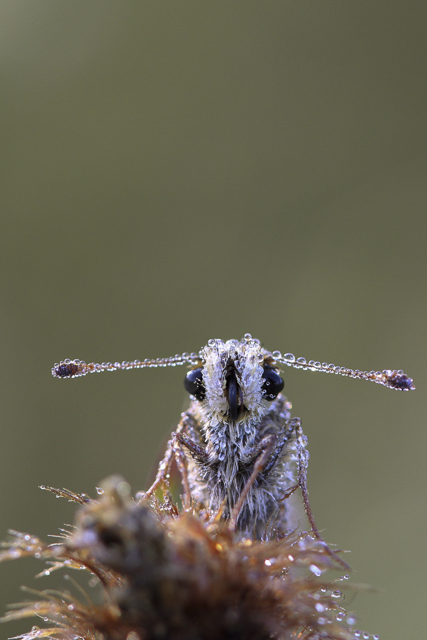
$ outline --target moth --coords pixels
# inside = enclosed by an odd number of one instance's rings
[[[304,507],[314,535],[323,542],[315,524],[308,499],[307,482],[308,453],[300,419],[291,417],[291,404],[282,393],[284,383],[280,369],[282,365],[300,369],[330,373],[367,380],[397,390],[406,391],[414,389],[413,381],[403,371],[387,370],[380,372],[355,370],[300,358],[263,348],[260,342],[247,333],[241,341],[212,339],[197,353],[188,353],[160,359],[117,363],[89,364],[79,360],[64,360],[52,368],[52,375],[61,378],[73,378],[96,372],[167,366],[187,365],[189,369],[184,380],[184,387],[190,395],[190,407],[183,414],[169,442],[154,483],[144,495],[151,496],[158,487],[166,485],[172,463],[175,458],[181,474],[184,490],[183,500],[185,508],[190,508],[192,500],[213,517],[225,520],[238,537],[269,540],[283,537],[294,525],[289,513],[287,497],[297,488],[301,488]]]

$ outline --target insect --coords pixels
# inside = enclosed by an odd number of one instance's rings
[[[151,496],[157,488],[165,484],[174,458],[177,462],[184,485],[184,507],[189,508],[192,499],[213,515],[219,513],[240,538],[271,539],[283,536],[292,526],[286,499],[297,487],[301,488],[305,510],[314,534],[323,542],[315,524],[309,503],[306,478],[308,461],[307,440],[302,430],[300,418],[291,418],[291,405],[282,393],[284,383],[280,370],[281,365],[307,370],[324,372],[368,380],[393,389],[405,391],[415,389],[412,380],[402,371],[366,372],[298,358],[292,355],[264,349],[259,342],[247,333],[241,341],[212,339],[197,353],[186,353],[167,358],[119,363],[87,364],[79,360],[65,360],[53,367],[52,374],[60,378],[79,377],[88,373],[124,369],[186,365],[190,367],[183,383],[191,399],[190,407],[183,414],[169,442],[155,480],[144,496]]]

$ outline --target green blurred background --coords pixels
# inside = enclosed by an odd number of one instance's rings
[[[354,569],[354,580],[376,586],[378,593],[358,594],[347,606],[357,614],[359,628],[392,640],[425,638],[426,442],[425,416],[426,362],[426,35],[427,4],[418,2],[362,1],[113,2],[4,0],[0,5],[1,131],[1,293],[0,330],[2,335],[1,400],[1,537],[9,527],[45,536],[73,518],[75,507],[36,488],[42,483],[95,494],[94,488],[107,474],[122,473],[137,491],[143,488],[164,440],[187,403],[181,368],[128,372],[60,382],[49,375],[52,364],[67,357],[98,361],[167,356],[199,349],[211,337],[240,338],[248,331],[271,349],[361,369],[402,368],[415,379],[416,393],[397,393],[358,381],[286,370],[286,391],[310,441],[309,487],[313,511],[326,539],[352,551],[348,559]],[[41,564],[25,561],[1,566],[1,605],[24,598],[17,588],[23,583],[42,589],[52,585],[48,578],[32,580]],[[28,630],[31,620],[1,628],[3,638]]]

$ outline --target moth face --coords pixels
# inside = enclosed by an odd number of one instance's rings
[[[275,399],[284,386],[283,381],[272,364],[273,360],[271,354],[262,348],[258,340],[248,338],[241,341],[231,340],[224,342],[218,339],[209,341],[200,353],[202,366],[189,372],[185,382],[186,389],[199,401],[206,420],[214,424],[259,421],[269,409],[270,402]]]

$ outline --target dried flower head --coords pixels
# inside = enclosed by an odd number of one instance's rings
[[[355,637],[351,627],[354,622],[341,607],[342,595],[334,582],[321,578],[324,572],[338,567],[322,543],[307,533],[290,535],[281,540],[263,541],[240,539],[220,520],[212,522],[192,511],[181,511],[167,495],[163,501],[137,502],[132,499],[129,486],[121,477],[111,477],[104,482],[97,500],[62,490],[48,489],[80,504],[73,533],[64,532],[62,543],[48,546],[36,537],[13,532],[13,539],[0,556],[1,560],[32,556],[46,560],[48,564],[45,575],[56,569],[84,569],[98,578],[102,589],[102,605],[95,605],[88,599],[86,603],[68,593],[39,592],[37,599],[14,608],[3,619],[8,620],[37,616],[51,622],[47,629],[36,627],[20,637],[27,640],[43,637],[67,640],[222,640],[312,639],[348,640]]]

